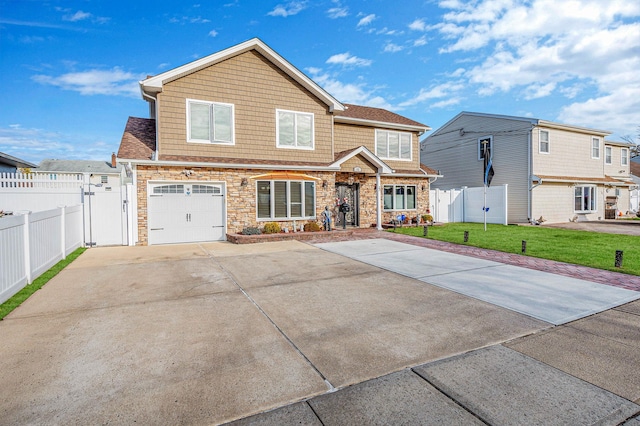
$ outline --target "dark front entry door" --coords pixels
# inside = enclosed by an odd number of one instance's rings
[[[336,196],[340,201],[341,204],[346,197],[348,203],[351,207],[350,211],[346,213],[346,226],[359,226],[359,211],[358,207],[359,203],[359,184],[336,183]],[[336,226],[343,226],[343,216],[340,212],[336,221]]]

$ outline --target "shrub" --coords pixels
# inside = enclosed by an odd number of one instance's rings
[[[269,222],[267,223],[266,223],[263,229],[263,233],[266,234],[280,233],[281,229],[280,225],[276,222]]]
[[[304,231],[307,232],[317,232],[322,230],[322,229],[318,224],[317,222],[309,222],[304,224]]]
[[[245,235],[258,235],[262,233],[262,232],[259,228],[255,227],[246,227],[242,230],[242,234]]]

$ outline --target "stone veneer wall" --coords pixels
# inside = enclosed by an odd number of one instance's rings
[[[335,182],[348,182],[350,177],[353,178],[353,182],[360,184],[359,204],[360,228],[365,228],[377,225],[377,213],[376,194],[375,190],[376,180],[375,175],[366,175],[358,173],[337,173]],[[417,206],[416,210],[397,210],[386,212],[383,209],[382,216],[382,223],[388,223],[399,215],[404,214],[410,218],[426,214],[429,207],[429,181],[425,178],[415,178],[387,177],[383,176],[381,179],[381,185],[401,184],[406,185],[415,185],[417,198],[416,202]],[[424,191],[421,189],[424,184]]]
[[[249,177],[268,173],[268,170],[250,169],[228,169],[197,167],[187,167],[191,172],[190,177],[184,174],[185,167],[149,166],[137,166],[138,225],[139,237],[138,245],[148,245],[148,230],[147,191],[149,181],[175,181],[192,182],[199,181],[224,182],[226,193],[227,227],[227,233],[240,233],[244,227],[255,226],[262,227],[266,221],[257,221],[256,182]],[[316,184],[316,212],[317,222],[320,223],[320,214],[325,205],[332,205],[335,193],[334,189],[335,185],[334,173],[326,172],[305,172],[304,174],[321,179]],[[293,221],[278,221],[282,227],[287,226],[292,229]],[[247,178],[248,184],[242,187],[242,178]],[[295,221],[298,226],[302,225],[308,221]],[[328,182],[323,189],[323,181]]]
[[[138,226],[139,238],[138,244],[144,245],[148,244],[148,231],[147,190],[149,181],[224,182],[226,191],[227,233],[240,233],[243,228],[251,226],[262,227],[267,221],[257,221],[256,185],[251,176],[264,174],[270,171],[255,169],[228,169],[197,167],[187,167],[191,172],[190,177],[184,174],[185,167],[150,166],[137,166]],[[353,177],[354,183],[360,183],[360,228],[366,228],[376,225],[375,176],[358,173],[307,172],[303,173],[321,180],[316,181],[316,220],[321,226],[321,213],[325,206],[335,206],[335,182],[348,182],[349,177]],[[429,187],[428,180],[423,178],[403,178],[381,177],[381,184],[409,184],[417,186],[417,210],[403,211],[383,212],[383,223],[386,223],[400,214],[406,214],[409,218],[425,214],[428,207]],[[277,221],[282,226],[292,229],[293,221]],[[299,227],[310,221],[295,221]],[[242,187],[242,178],[247,178],[248,184]],[[426,190],[421,190],[423,184]]]

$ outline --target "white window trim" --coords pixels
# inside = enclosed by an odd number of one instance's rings
[[[612,156],[613,152],[612,147],[608,146],[605,146],[605,158],[604,156],[605,164],[607,165],[611,165],[612,163]]]
[[[229,145],[235,145],[235,105],[227,103],[206,101],[195,99],[186,99],[186,106],[187,114],[186,118],[187,136],[187,142],[190,143],[206,144]],[[200,139],[193,139],[191,136],[191,127],[190,123],[191,111],[191,103],[196,103],[209,105],[210,111],[210,121],[211,127],[210,132],[210,136],[208,140]],[[231,142],[223,141],[214,141],[211,133],[215,131],[213,124],[213,118],[211,110],[213,105],[219,105],[231,107]]]
[[[493,136],[491,135],[486,135],[488,136],[484,136],[477,139],[477,155],[478,161],[484,161],[484,159],[482,156],[481,141],[487,139],[489,139],[489,148],[490,152],[493,152]]]
[[[551,136],[550,138],[551,135],[549,130],[545,130],[541,129],[539,131],[539,153],[542,154],[550,154]],[[548,134],[547,135],[547,151],[543,151],[542,148],[542,138],[541,136],[543,132]]]
[[[266,180],[262,180],[256,181],[256,220],[259,222],[274,222],[281,221],[304,220],[311,220],[316,218],[317,199],[316,186],[316,182],[294,180]],[[314,195],[313,200],[312,215],[297,217],[291,217],[291,197],[290,186],[291,182],[297,183],[301,183],[301,191],[302,209],[304,213],[306,213],[305,202],[305,184],[309,182],[313,184],[313,189]],[[275,182],[286,182],[287,200],[287,217],[275,217],[275,195],[273,190]],[[270,182],[270,207],[269,218],[262,218],[258,217],[259,213],[259,195],[258,186],[261,181]]]
[[[383,186],[383,211],[389,212],[398,211],[414,211],[418,210],[418,185],[410,184],[388,184]],[[406,187],[414,187],[415,207],[411,209],[403,207],[398,209],[395,205],[396,187],[405,187],[404,199],[404,203],[406,207],[407,194]],[[388,209],[384,208],[384,189],[387,187],[393,187],[393,196],[392,201],[393,199],[394,209]]]
[[[601,157],[601,139],[597,137],[592,137],[591,140],[590,151],[591,149],[591,158],[594,159],[600,159]],[[593,155],[594,147],[594,141],[598,141],[598,155],[596,156]]]
[[[593,185],[575,185],[574,188],[573,195],[574,213],[585,213],[583,214],[596,213],[598,210],[598,193],[597,186]],[[589,188],[593,191],[593,199],[592,203],[595,208],[592,210],[575,210],[575,189],[579,187],[580,188]],[[583,190],[583,195],[584,197],[584,189]]]
[[[626,148],[622,148],[621,151],[621,166],[628,166],[629,164],[629,150]],[[626,152],[626,155],[623,155],[624,152]]]
[[[413,145],[414,143],[413,138],[413,134],[408,132],[392,131],[393,130],[375,129],[375,139],[374,141],[375,153],[380,159],[396,161],[404,161],[409,162],[413,160]],[[379,132],[390,133],[394,133],[398,134],[399,145],[400,143],[400,138],[402,134],[409,135],[410,141],[410,156],[408,159],[399,157],[381,156],[378,152],[378,145],[377,141]],[[388,137],[387,138],[387,153],[389,152],[389,148]],[[399,146],[399,156],[401,152],[401,145]]]
[[[288,110],[280,109],[276,109],[276,147],[284,149],[315,150],[315,117],[314,113],[305,112]],[[294,146],[285,145],[281,145],[280,142],[279,115],[281,112],[286,113],[290,113],[294,114],[295,118],[294,129]],[[297,146],[297,115],[305,115],[311,117],[311,147]]]

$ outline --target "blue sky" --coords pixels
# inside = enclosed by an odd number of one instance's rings
[[[531,117],[612,131],[611,141],[630,136],[637,140],[640,126],[640,2],[636,0],[429,0],[425,1],[347,0],[292,1],[230,0],[200,2],[162,1],[72,1],[0,0],[0,151],[37,163],[46,158],[110,160],[110,153],[116,151],[128,116],[148,117],[147,103],[142,99],[136,82],[257,36],[342,102],[387,108],[437,129],[462,110]]]

